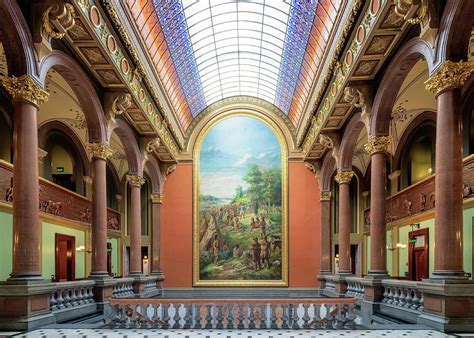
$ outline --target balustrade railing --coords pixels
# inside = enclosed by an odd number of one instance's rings
[[[50,294],[50,308],[52,312],[79,307],[83,305],[95,303],[93,293],[94,281],[76,281],[72,282],[67,282],[53,283],[53,288]]]
[[[195,329],[323,329],[355,329],[354,302],[355,298],[336,298],[304,299],[299,298],[295,299],[273,299],[269,300],[261,299],[248,300],[174,299],[111,299],[112,310],[109,319],[111,328],[126,328]]]
[[[347,277],[346,279],[347,285],[346,296],[358,298],[356,299],[364,299],[365,293],[365,288],[362,282],[364,278],[356,277]]]
[[[133,289],[134,278],[118,278],[117,280],[116,278],[116,283],[113,288],[112,297],[115,298],[119,298],[134,297],[134,287]]]
[[[384,291],[382,303],[388,304],[399,308],[406,309],[410,309],[419,312],[423,312],[423,296],[422,292],[418,290],[416,282],[412,281],[382,280],[382,284],[384,287]]]

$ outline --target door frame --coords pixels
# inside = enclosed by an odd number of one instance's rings
[[[75,237],[58,233],[55,233],[55,277],[56,281],[59,281],[59,277],[57,273],[59,268],[59,249],[58,245],[59,241],[65,240],[66,241],[71,244],[71,259],[70,263],[71,267],[71,281],[75,281],[75,254],[76,250],[75,243]],[[68,244],[68,248],[69,250],[69,246]],[[69,266],[69,261],[68,264]]]
[[[410,240],[415,238],[415,237],[423,235],[425,237],[425,241],[423,249],[416,248],[424,251],[425,258],[427,270],[428,270],[428,274],[427,279],[429,276],[429,231],[428,227],[423,229],[416,230],[408,233],[409,241],[408,250],[409,248],[408,257],[408,265],[409,263],[408,272],[408,278],[413,281],[416,280],[415,277],[414,272],[412,268],[413,261],[413,256],[415,248],[415,244],[410,242]]]

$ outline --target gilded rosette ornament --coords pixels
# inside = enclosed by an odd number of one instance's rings
[[[101,143],[91,143],[89,144],[88,144],[87,148],[92,159],[93,158],[106,159],[112,156],[113,152],[113,151],[107,144]]]
[[[438,95],[443,91],[449,88],[461,88],[474,71],[474,61],[462,62],[464,61],[456,62],[448,60],[425,82],[426,89]]]
[[[152,204],[163,204],[163,195],[160,193],[154,193],[150,195],[150,197]]]
[[[0,75],[0,83],[14,100],[24,100],[32,103],[37,106],[46,102],[49,96],[49,93],[42,89],[40,85],[35,82],[31,77],[27,75],[23,75],[19,77],[11,76],[11,77]]]
[[[372,136],[374,137],[370,137],[369,141],[365,144],[364,143],[364,148],[369,155],[370,155],[381,152],[388,152],[392,141],[392,137],[390,136]]]
[[[144,180],[143,176],[137,175],[127,175],[126,178],[130,186],[140,188],[145,182],[145,178]]]
[[[330,191],[321,191],[320,194],[320,201],[331,201],[332,196],[332,192]]]
[[[342,172],[338,172],[335,177],[335,180],[339,185],[344,184],[349,184],[351,180],[354,175],[354,172],[352,171],[340,171]]]

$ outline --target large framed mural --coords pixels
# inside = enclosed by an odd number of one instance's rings
[[[278,129],[262,119],[249,115],[233,115],[216,120],[202,131],[195,146],[194,159],[193,282],[194,286],[288,286],[287,189],[287,154],[284,139]]]

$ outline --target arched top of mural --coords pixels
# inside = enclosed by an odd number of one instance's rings
[[[259,99],[247,97],[236,97],[219,101],[206,109],[193,124],[189,129],[186,139],[185,154],[191,157],[194,152],[195,147],[198,140],[201,136],[203,132],[207,130],[218,121],[231,116],[240,115],[251,116],[261,120],[270,126],[274,130],[276,134],[280,134],[283,142],[282,146],[288,154],[294,153],[298,152],[295,145],[296,144],[295,131],[287,117],[277,108],[273,105],[265,101]]]

